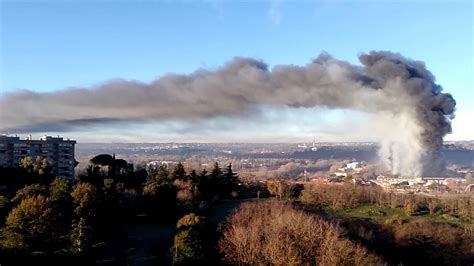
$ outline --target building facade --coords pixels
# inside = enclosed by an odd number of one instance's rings
[[[37,140],[31,139],[31,136],[25,139],[21,139],[18,137],[4,136],[0,136],[0,167],[19,167],[21,159],[30,156],[34,161],[39,156],[40,156],[48,160],[51,165],[51,174],[58,176],[65,176],[70,178],[74,178],[75,158],[74,159],[76,141],[67,139],[65,140],[61,137],[44,136]]]

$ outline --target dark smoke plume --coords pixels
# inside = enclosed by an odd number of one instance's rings
[[[133,81],[117,80],[92,88],[76,88],[53,92],[43,93],[24,91],[3,94],[0,98],[0,130],[5,132],[59,130],[76,130],[83,125],[119,121],[158,121],[169,120],[194,121],[217,117],[227,117],[255,115],[260,106],[324,107],[351,109],[372,113],[380,129],[381,141],[380,156],[393,173],[412,176],[439,174],[444,168],[440,150],[444,136],[451,131],[450,120],[454,117],[455,101],[450,94],[442,93],[442,88],[435,83],[435,78],[426,68],[423,62],[410,60],[398,54],[382,51],[359,55],[362,67],[338,60],[326,54],[322,54],[306,66],[279,65],[270,70],[264,62],[250,58],[235,58],[222,67],[213,71],[201,69],[189,75],[167,75],[148,84]]]

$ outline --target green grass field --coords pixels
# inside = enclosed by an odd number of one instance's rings
[[[332,215],[338,217],[351,217],[369,219],[375,222],[380,223],[385,223],[390,221],[399,220],[408,220],[427,219],[436,222],[441,222],[455,224],[461,224],[470,223],[474,222],[474,219],[453,217],[454,216],[446,215],[432,214],[424,213],[416,215],[408,215],[403,209],[397,208],[393,209],[389,208],[381,208],[377,206],[373,205],[362,205],[357,207],[349,209],[340,210],[336,211],[328,209],[326,210]]]

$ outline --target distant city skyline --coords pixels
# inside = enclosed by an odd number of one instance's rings
[[[0,5],[1,13],[0,96],[26,89],[39,93],[47,93],[73,87],[92,88],[112,79],[134,80],[147,83],[168,73],[188,74],[200,68],[215,69],[238,55],[262,59],[271,67],[281,64],[305,65],[324,50],[338,59],[360,65],[355,55],[373,50],[389,50],[425,63],[445,92],[451,93],[457,102],[456,117],[453,121],[453,134],[446,136],[446,140],[474,140],[474,106],[473,3],[469,1],[446,2],[442,1],[423,1],[412,3],[401,1],[366,2],[356,1],[349,3],[326,1],[296,3],[280,1],[251,3],[218,1],[192,2],[118,1],[26,2],[2,1]],[[261,117],[214,118],[206,121],[178,121],[152,122],[148,121],[87,126],[78,131],[56,132],[45,129],[45,133],[65,136],[84,142],[213,142],[238,141],[247,142],[309,142],[314,138],[318,141],[378,141],[371,135],[372,127],[370,114],[349,110],[321,108],[282,108],[264,107],[260,111]],[[9,111],[0,106],[1,113]]]

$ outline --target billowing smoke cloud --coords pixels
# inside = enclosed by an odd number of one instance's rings
[[[335,59],[326,54],[322,54],[306,66],[279,65],[270,70],[264,62],[250,58],[235,58],[222,67],[215,70],[199,70],[189,75],[167,75],[148,84],[133,81],[115,80],[93,88],[73,88],[55,92],[43,93],[25,91],[3,94],[0,99],[0,130],[7,132],[60,131],[75,130],[87,124],[114,123],[122,121],[198,121],[218,117],[249,117],[257,115],[262,106],[312,107],[319,106],[358,110],[374,114],[374,121],[378,128],[374,133],[380,135],[380,157],[394,173],[409,176],[440,174],[444,168],[440,150],[444,136],[451,131],[450,121],[454,117],[455,101],[450,94],[442,93],[442,88],[435,83],[435,78],[426,68],[423,62],[410,60],[398,54],[382,51],[359,55],[362,67]]]

